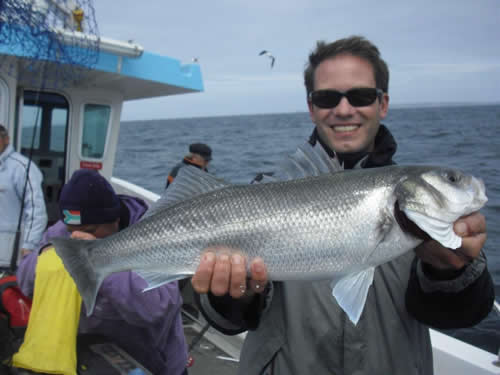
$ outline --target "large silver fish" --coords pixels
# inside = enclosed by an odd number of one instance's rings
[[[101,240],[87,241],[68,239],[53,239],[55,248],[78,287],[89,314],[92,312],[98,290],[103,279],[112,273],[133,269],[149,283],[149,290],[170,281],[191,276],[197,268],[203,250],[209,247],[224,246],[239,250],[250,259],[259,256],[264,258],[271,280],[304,280],[333,279],[333,294],[353,322],[357,322],[362,311],[375,267],[415,248],[422,240],[402,230],[395,217],[395,205],[430,236],[449,248],[459,248],[462,240],[453,232],[452,223],[458,218],[480,209],[486,203],[485,189],[482,182],[455,169],[419,166],[391,166],[380,168],[322,174],[318,176],[252,185],[230,185],[194,168],[182,168],[173,185],[167,191],[170,198],[143,220],[116,234]]]

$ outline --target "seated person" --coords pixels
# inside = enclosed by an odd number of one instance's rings
[[[93,313],[88,318],[83,305],[79,326],[79,333],[97,334],[105,337],[119,346],[150,371],[155,374],[181,375],[186,372],[187,353],[181,315],[182,301],[176,281],[143,293],[147,283],[134,272],[126,271],[110,275],[104,281],[99,291]],[[104,238],[117,232],[138,221],[147,210],[147,204],[140,199],[124,195],[117,195],[109,183],[96,171],[82,169],[75,172],[62,190],[59,205],[61,219],[48,229],[44,234],[40,248],[23,259],[19,267],[17,275],[21,288],[26,295],[31,296],[34,290],[35,272],[39,254],[48,248],[52,237],[70,237],[84,239]]]

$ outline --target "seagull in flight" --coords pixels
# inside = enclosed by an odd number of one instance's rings
[[[260,56],[264,55],[268,56],[271,60],[271,68],[273,68],[275,62],[275,58],[269,51],[265,50],[264,50],[260,52],[259,55]]]

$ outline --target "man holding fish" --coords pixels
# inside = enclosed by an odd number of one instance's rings
[[[344,240],[346,251],[333,260],[325,257],[324,262],[342,262],[366,242],[377,241],[372,254],[358,258],[366,265],[351,266],[349,273],[336,275],[333,280],[308,280],[288,281],[275,275],[267,259],[212,241],[213,247],[207,248],[192,279],[192,285],[200,295],[201,310],[212,325],[228,335],[249,330],[240,358],[240,374],[433,374],[432,350],[428,326],[446,329],[472,326],[481,321],[490,311],[494,300],[494,290],[482,249],[486,239],[486,220],[478,211],[486,200],[482,183],[475,179],[465,190],[476,193],[478,201],[456,215],[448,215],[450,203],[438,195],[462,197],[460,189],[450,191],[448,185],[464,180],[464,176],[448,172],[435,174],[427,171],[415,176],[416,185],[390,202],[395,211],[382,217],[373,228],[368,225],[355,226],[376,209],[375,203],[382,199],[379,193],[363,196],[366,185],[379,178],[374,168],[393,165],[396,143],[388,129],[379,122],[387,116],[389,102],[388,87],[389,71],[376,46],[364,38],[355,36],[328,44],[320,42],[311,54],[304,74],[309,112],[315,128],[306,146],[327,153],[329,158],[337,160],[349,172],[338,172],[345,176],[373,173],[373,177],[358,186],[353,183],[345,185],[352,190],[338,205],[337,210],[347,212],[337,224],[346,226],[338,233],[353,232]],[[431,195],[439,203],[432,218],[409,206],[410,196],[421,187]],[[380,249],[389,252],[406,241],[414,251],[395,253],[388,262],[378,265],[369,258]],[[295,264],[310,261],[307,257],[296,255],[291,247],[289,255]],[[286,179],[294,176],[294,172],[280,174]],[[322,206],[313,206],[310,212],[321,211]],[[357,212],[350,222],[349,212]],[[323,225],[320,215],[315,225]],[[315,237],[322,237],[320,229]]]
[[[375,46],[363,38],[352,37],[329,44],[320,43],[310,57],[305,76],[309,112],[315,128],[310,139],[287,158],[273,176],[258,184],[233,185],[191,166],[182,167],[168,190],[138,222],[119,232],[95,241],[81,241],[65,238],[51,238],[55,250],[74,281],[90,317],[99,301],[97,293],[110,275],[130,270],[144,281],[144,291],[153,291],[172,281],[192,277],[193,288],[200,294],[201,309],[211,324],[229,335],[249,330],[240,358],[240,373],[245,374],[433,374],[432,353],[428,327],[449,328],[472,326],[482,320],[491,309],[494,298],[493,285],[482,249],[486,239],[486,221],[478,211],[487,201],[483,181],[453,168],[434,166],[396,166],[392,159],[397,145],[388,129],[380,123],[388,111],[388,69]]]

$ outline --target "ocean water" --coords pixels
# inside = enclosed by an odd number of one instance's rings
[[[121,130],[115,164],[114,175],[127,180],[159,194],[163,191],[168,173],[187,154],[189,143],[200,142],[210,145],[213,151],[213,160],[210,165],[209,171],[233,183],[249,183],[257,173],[273,170],[276,163],[305,141],[314,128],[307,113],[287,113],[289,114],[255,115],[123,122]],[[384,123],[392,132],[399,144],[395,159],[398,164],[429,164],[456,167],[483,179],[489,201],[482,211],[487,220],[488,238],[485,247],[489,268],[495,283],[497,300],[500,301],[500,105],[483,106],[462,106],[391,109]],[[497,354],[500,344],[500,317],[492,312],[483,322],[472,328],[451,331],[447,333]]]

